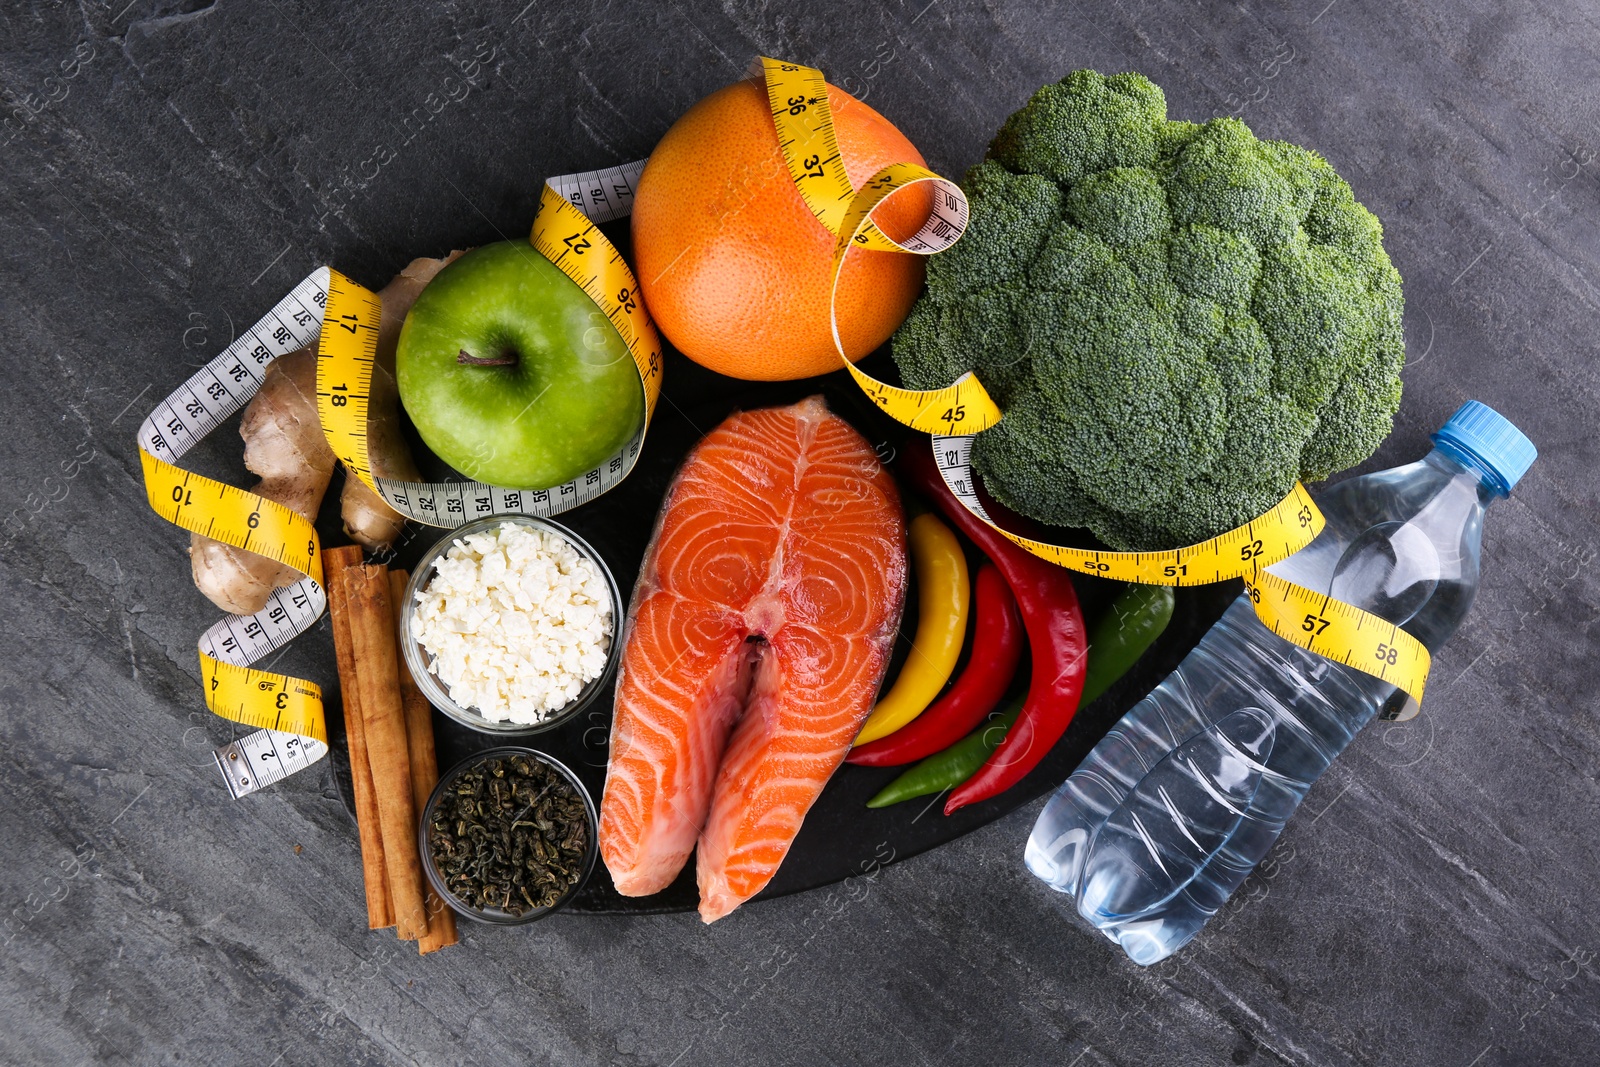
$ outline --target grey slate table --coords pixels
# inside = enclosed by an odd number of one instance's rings
[[[9,1064],[787,1064],[884,1063],[1579,1065],[1600,1063],[1599,750],[1596,313],[1600,306],[1600,4],[1290,0],[1223,5],[1132,0],[1055,6],[934,0],[876,4],[308,3],[298,0],[31,0],[0,11],[0,186],[0,482],[4,493],[0,681],[0,1061]],[[691,915],[611,919],[560,916],[521,932],[464,928],[465,946],[427,958],[365,927],[354,833],[325,765],[240,803],[227,800],[208,752],[232,731],[200,707],[193,639],[216,615],[188,583],[185,538],[146,510],[132,434],[143,412],[317,263],[378,283],[409,258],[526,230],[541,176],[638,158],[691,102],[737,75],[757,51],[814,62],[897,122],[943,174],[959,175],[1030,91],[1078,66],[1141,70],[1163,85],[1176,118],[1238,113],[1260,133],[1317,146],[1382,220],[1407,289],[1407,392],[1395,432],[1371,466],[1410,460],[1460,401],[1479,396],[1528,429],[1543,455],[1513,499],[1490,513],[1482,594],[1466,626],[1437,661],[1427,711],[1413,724],[1371,728],[1316,787],[1267,863],[1189,951],[1144,971],[1081,927],[1018,863],[1037,803],[946,848],[891,867],[838,913],[806,895],[756,905],[707,930]],[[332,672],[325,639],[303,638],[277,666],[314,677]],[[200,469],[244,480],[231,431],[196,455]]]

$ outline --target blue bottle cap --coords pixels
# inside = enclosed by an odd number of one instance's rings
[[[1530,467],[1537,456],[1537,449],[1528,437],[1506,418],[1483,403],[1474,400],[1464,403],[1438,432],[1432,435],[1432,442],[1462,451],[1484,468],[1501,494],[1508,494]]]

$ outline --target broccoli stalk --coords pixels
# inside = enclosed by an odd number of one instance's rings
[[[1168,120],[1162,90],[1140,75],[1079,71],[1043,89],[1005,123],[985,160],[966,175],[972,222],[961,242],[929,262],[926,292],[893,339],[894,357],[908,386],[933,389],[974,370],[1005,413],[999,425],[978,435],[972,459],[990,492],[1009,507],[1046,523],[1087,528],[1113,547],[1155,549],[1195,543],[1246,522],[1277,502],[1298,479],[1317,480],[1366,459],[1389,432],[1400,401],[1403,352],[1401,279],[1383,250],[1381,226],[1322,157],[1293,144],[1258,140],[1242,122],[1224,117],[1201,125]]]

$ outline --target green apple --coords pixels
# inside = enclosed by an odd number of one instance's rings
[[[468,478],[505,488],[534,489],[559,485],[601,464],[633,436],[644,418],[643,388],[629,352],[620,335],[585,292],[526,241],[510,240],[477,247],[443,269],[422,291],[404,322],[397,345],[397,383],[402,404],[428,447]]]

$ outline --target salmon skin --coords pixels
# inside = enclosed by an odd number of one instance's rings
[[[620,894],[646,896],[671,884],[696,846],[701,919],[712,923],[761,890],[776,872],[810,808],[840,764],[875,700],[892,648],[906,589],[905,523],[894,482],[866,441],[844,420],[830,413],[820,396],[790,406],[734,414],[704,438],[685,460],[669,490],[631,599],[619,673],[600,829],[600,852]]]

